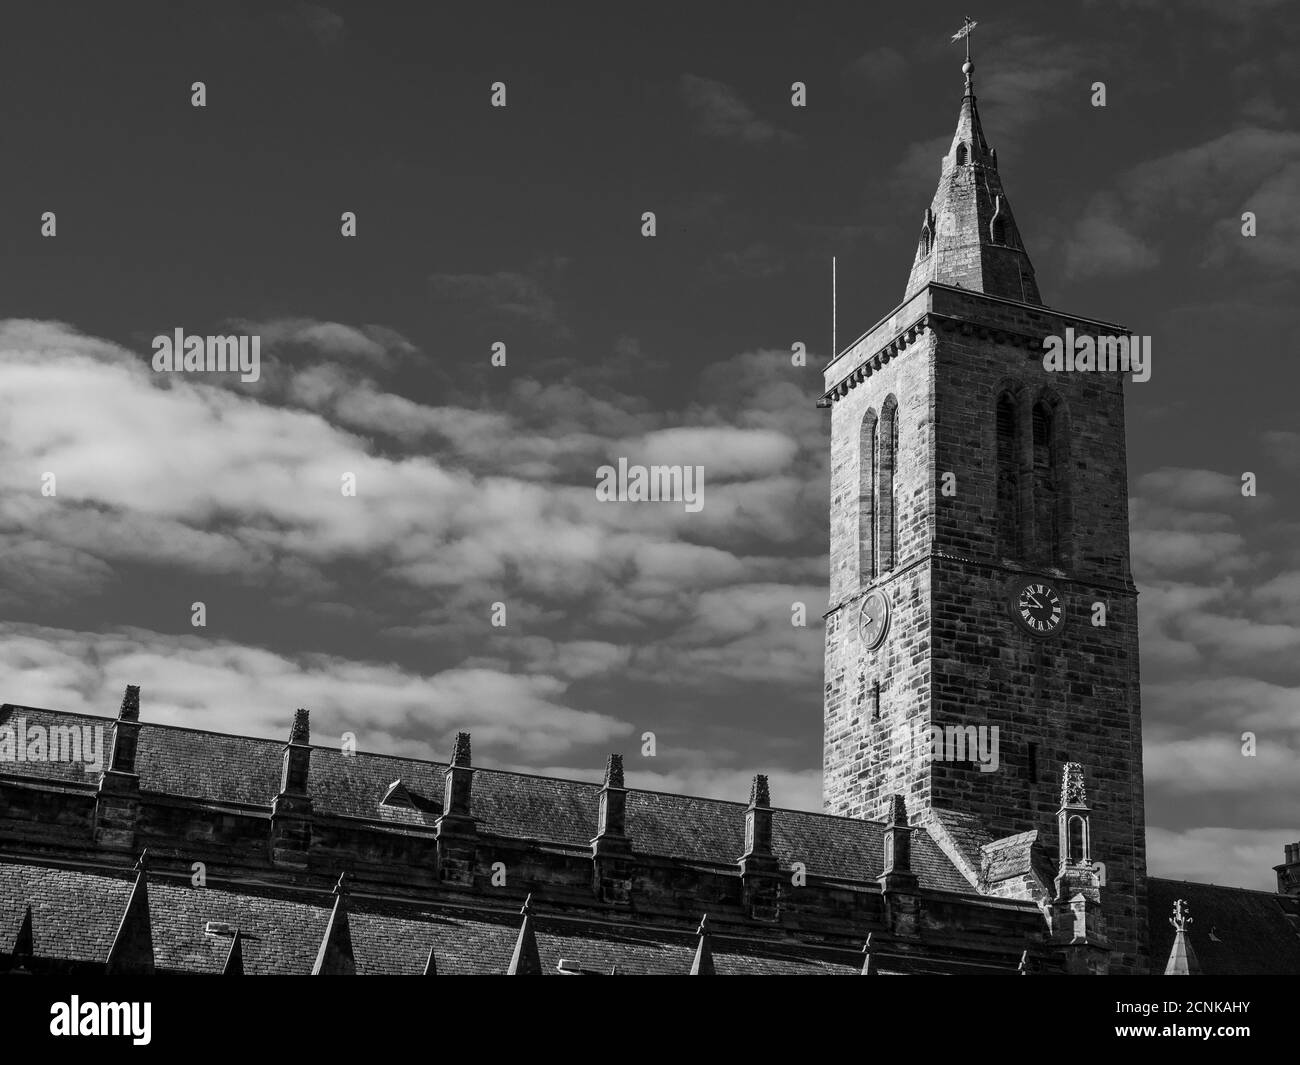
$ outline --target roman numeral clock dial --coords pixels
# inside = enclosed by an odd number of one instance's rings
[[[1011,596],[1011,612],[1016,621],[1030,634],[1040,637],[1049,637],[1060,631],[1065,615],[1060,593],[1050,584],[1038,581],[1017,582]]]

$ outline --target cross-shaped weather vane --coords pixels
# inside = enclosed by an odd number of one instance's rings
[[[950,39],[954,42],[964,38],[966,41],[966,58],[969,62],[970,56],[970,33],[978,23],[965,15],[963,27]]]

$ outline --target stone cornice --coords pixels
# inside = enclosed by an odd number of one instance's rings
[[[1081,325],[1113,335],[1127,334],[1128,330],[1117,324],[1066,313],[1041,305],[1024,303],[931,282],[834,357],[823,372],[832,378],[837,363],[847,362],[855,349],[865,348],[864,356],[827,386],[817,404],[824,408],[836,402],[929,331],[942,331],[1025,348],[1028,357],[1041,354],[1043,339],[1070,325]],[[970,312],[979,310],[987,312],[975,318]],[[895,325],[901,317],[905,324]]]

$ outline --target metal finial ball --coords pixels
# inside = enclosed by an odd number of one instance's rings
[[[962,67],[962,72],[967,75],[971,74],[974,69],[974,65],[972,61],[968,59],[964,63]]]

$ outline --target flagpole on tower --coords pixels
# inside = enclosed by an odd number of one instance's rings
[[[837,294],[836,271],[836,257],[832,256],[832,347],[831,356],[832,360],[838,355],[837,344]]]

